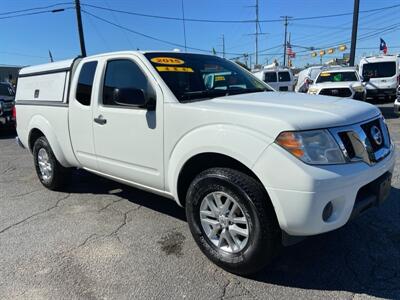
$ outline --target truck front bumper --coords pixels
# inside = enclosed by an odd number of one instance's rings
[[[396,88],[393,88],[389,89],[367,89],[367,97],[395,97],[396,95]]]
[[[264,185],[273,204],[281,229],[288,234],[294,236],[305,236],[319,234],[337,229],[362,212],[383,200],[390,189],[390,180],[395,164],[394,146],[392,144],[392,150],[388,156],[376,164],[371,166],[363,162],[352,163],[337,165],[326,165],[322,166],[308,165],[302,162],[277,145],[272,143],[258,160],[253,169]]]

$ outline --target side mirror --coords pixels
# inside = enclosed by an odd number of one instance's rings
[[[364,76],[362,80],[362,82],[367,83],[370,81],[370,77]]]
[[[149,110],[154,110],[156,102],[155,97],[151,91],[150,95],[146,95],[142,89],[126,88],[115,88],[113,92],[113,101],[117,104],[123,106],[146,108]]]

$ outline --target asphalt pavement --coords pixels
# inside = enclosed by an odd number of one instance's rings
[[[397,164],[393,176],[391,196],[381,207],[371,209],[366,213],[339,230],[307,239],[301,243],[285,249],[276,261],[255,276],[248,278],[232,275],[213,265],[200,251],[191,236],[185,218],[184,210],[176,205],[173,201],[101,178],[81,170],[75,172],[71,183],[64,192],[47,191],[37,180],[31,156],[28,151],[19,148],[14,141],[15,134],[11,132],[0,132],[0,298],[7,299],[181,299],[359,299],[383,298],[400,299],[400,154],[397,150]],[[379,105],[387,119],[392,138],[400,150],[400,119],[394,116],[392,104]]]

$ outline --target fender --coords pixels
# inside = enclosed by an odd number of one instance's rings
[[[254,164],[267,146],[271,144],[273,140],[259,132],[240,126],[229,124],[213,124],[196,128],[188,132],[180,138],[171,151],[166,154],[166,181],[165,185],[167,190],[173,195],[174,199],[178,202],[178,198],[177,185],[180,172],[186,162],[192,157],[198,154],[205,153],[216,153],[228,156],[239,161],[251,170]]]
[[[50,145],[52,149],[54,154],[61,165],[65,167],[73,167],[67,160],[64,154],[56,135],[53,130],[49,122],[43,116],[39,115],[34,115],[30,121],[28,126],[29,130],[28,142],[29,140],[32,129],[36,129],[40,130],[44,134]]]

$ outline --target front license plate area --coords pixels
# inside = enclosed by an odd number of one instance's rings
[[[392,174],[390,173],[386,173],[375,181],[372,187],[371,187],[373,191],[376,195],[377,196],[378,204],[380,204],[384,202],[389,196],[391,191],[391,182]]]

